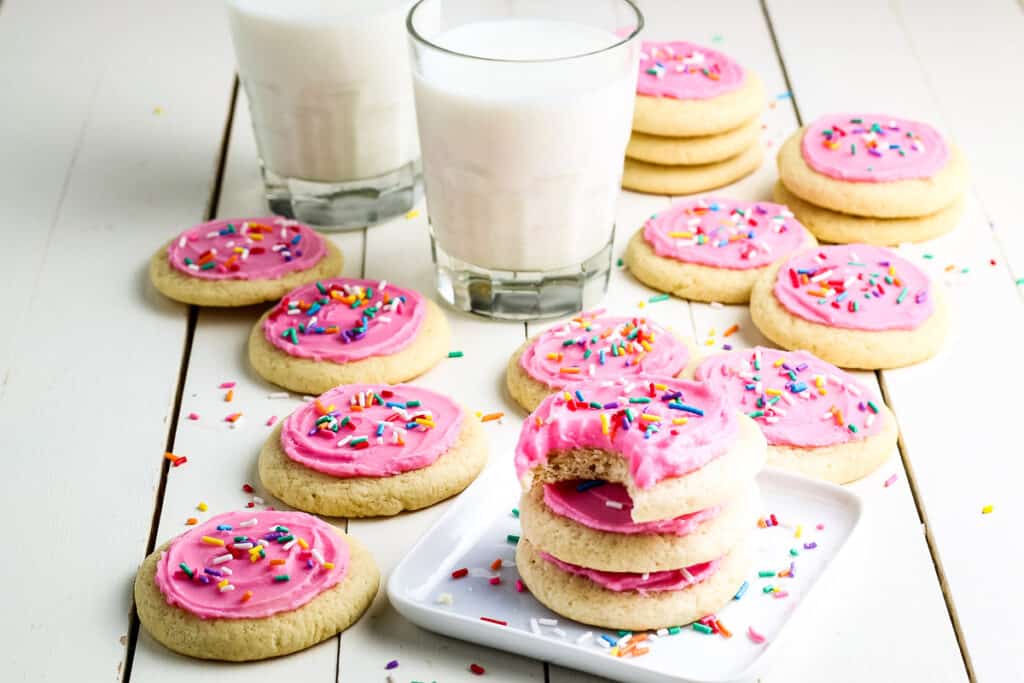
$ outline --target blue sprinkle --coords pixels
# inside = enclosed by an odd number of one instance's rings
[[[577,492],[584,492],[588,490],[605,484],[606,482],[602,480],[588,480],[583,482],[582,482],[576,486]]]
[[[747,591],[749,587],[749,582],[745,580],[734,596],[733,600],[740,600],[744,595]]]

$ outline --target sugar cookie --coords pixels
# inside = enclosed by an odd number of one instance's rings
[[[278,217],[261,217],[211,221],[189,229],[161,248],[150,259],[149,276],[156,289],[171,299],[195,305],[223,307],[245,306],[276,300],[294,288],[313,281],[338,275],[342,267],[342,254],[334,244],[304,224]]]
[[[740,154],[743,150],[760,143],[761,122],[756,117],[734,129],[713,135],[689,137],[665,137],[633,131],[626,152],[626,156],[637,160],[660,165],[696,165],[722,161]]]
[[[390,515],[426,507],[459,493],[475,479],[487,461],[487,442],[479,421],[450,398],[428,389],[406,385],[356,385],[336,387],[291,414],[272,432],[259,455],[260,480],[269,491],[290,506],[321,515],[347,517]]]
[[[752,173],[761,165],[764,154],[759,143],[746,149],[734,157],[719,162],[690,166],[666,166],[639,161],[629,158],[625,160],[622,185],[625,189],[652,194],[675,195],[695,194],[728,185]]]
[[[770,203],[707,197],[680,201],[649,218],[628,244],[624,260],[631,273],[642,282],[653,288],[686,299],[727,303],[747,303],[755,279],[775,261],[816,242],[785,206]]]
[[[931,357],[941,348],[947,332],[948,318],[945,304],[925,273],[892,251],[868,244],[826,246],[803,251],[775,265],[759,277],[752,291],[750,309],[752,320],[764,335],[785,349],[806,349],[820,358],[841,367],[863,369],[893,368],[913,364]]]
[[[524,342],[511,357],[506,372],[506,385],[512,397],[527,411],[533,411],[547,395],[583,380],[616,379],[633,375],[648,374],[680,376],[689,365],[694,354],[692,349],[668,330],[649,318],[607,316],[601,310],[582,314],[567,323],[554,326]]]
[[[398,383],[417,377],[435,365],[447,352],[450,334],[446,318],[436,304],[415,291],[384,282],[334,277],[295,289],[256,323],[249,337],[249,358],[254,369],[265,379],[296,392],[319,394],[339,385],[357,383]]]
[[[236,661],[264,659],[303,650],[348,628],[369,607],[379,587],[379,572],[371,556],[359,542],[313,516],[298,512],[244,510],[217,515],[158,548],[141,564],[133,591],[140,622],[157,641],[174,651],[197,658]]]

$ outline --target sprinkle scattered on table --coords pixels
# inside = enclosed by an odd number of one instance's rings
[[[898,477],[898,473],[894,473],[884,481],[884,487],[888,488],[897,481]]]
[[[449,351],[447,357],[450,358],[460,358],[464,357],[464,352],[460,350],[452,350],[454,351]]]
[[[484,667],[481,666],[475,663],[471,663],[469,668],[472,673],[476,675],[484,675],[485,671]]]
[[[991,504],[987,504],[989,505],[985,505],[982,509],[982,514],[989,514],[993,512],[994,508],[995,507]]]
[[[409,211],[405,215],[405,219],[411,220],[417,218],[420,214],[419,210],[414,209]]]
[[[207,511],[209,508],[207,503],[203,501],[200,501],[196,506],[199,511]]]
[[[191,420],[195,421],[200,419],[199,413],[191,412],[187,416],[189,420]]]
[[[398,667],[400,665],[399,664],[398,660],[391,660],[385,665],[385,669],[388,670],[392,670]]]
[[[267,420],[265,424],[269,427],[273,426],[276,423],[278,419],[276,415],[271,415]]]

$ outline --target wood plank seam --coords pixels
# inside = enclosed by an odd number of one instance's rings
[[[189,305],[187,310],[186,329],[173,401],[169,413],[168,429],[165,444],[165,452],[173,452],[179,421],[200,307]],[[214,166],[209,196],[204,212],[204,221],[211,220],[216,214],[220,199],[230,137],[233,124],[238,91],[238,77],[233,81],[222,133],[221,142]],[[148,556],[155,548],[171,463],[167,458],[161,458],[160,475],[156,493],[154,497],[153,511],[144,557]],[[128,638],[121,680],[125,683],[130,681],[139,634],[140,624],[133,596],[129,616]]]
[[[924,528],[925,538],[949,617],[953,627],[961,657],[964,664],[969,681],[976,683],[976,678],[967,648],[952,594],[946,582],[944,570],[927,523],[927,517],[916,480],[900,433],[897,442],[897,449],[905,470],[914,505]],[[767,0],[759,0],[783,77],[789,93],[789,98],[799,125],[803,126],[803,120],[782,52],[780,48]],[[890,398],[882,371],[875,371],[883,399],[896,416],[898,424],[899,418]],[[903,31],[911,45],[916,61],[920,62],[901,17],[897,11]],[[1001,255],[1009,268],[1004,250]]]

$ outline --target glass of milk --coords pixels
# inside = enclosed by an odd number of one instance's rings
[[[247,95],[271,211],[309,223],[341,229],[361,227],[410,210],[414,200],[415,181],[419,173],[419,156],[405,19],[411,0],[226,0],[240,80]]]
[[[408,28],[413,49],[413,79],[438,291],[455,308],[491,317],[521,320],[564,315],[590,307],[604,295],[611,266],[611,249],[625,149],[631,129],[642,14],[630,0],[419,0],[409,13]]]

